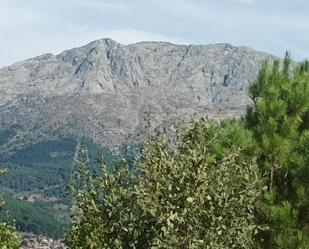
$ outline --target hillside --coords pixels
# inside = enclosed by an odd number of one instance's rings
[[[1,148],[1,152],[8,152],[15,148],[31,141],[43,140],[53,134],[59,134],[91,137],[95,142],[109,148],[115,149],[130,137],[140,132],[143,122],[144,111],[149,111],[161,117],[166,113],[171,113],[175,116],[184,115],[206,115],[219,118],[232,117],[237,117],[244,113],[246,106],[250,101],[247,95],[247,90],[250,83],[255,78],[262,61],[274,57],[245,47],[235,47],[228,44],[206,45],[177,45],[161,42],[143,42],[126,46],[109,39],[102,39],[90,43],[86,46],[65,51],[58,55],[46,54],[0,69],[0,121],[2,130],[14,128],[15,132],[8,137]]]
[[[102,39],[90,43],[82,47],[65,51],[58,55],[46,54],[0,69],[0,163],[8,168],[8,174],[0,182],[1,186],[13,192],[13,196],[28,198],[33,193],[47,197],[54,196],[63,200],[64,187],[70,176],[78,150],[83,146],[90,147],[93,152],[93,161],[102,150],[111,159],[111,152],[115,153],[125,145],[137,144],[143,141],[145,113],[149,112],[158,126],[163,120],[189,116],[207,116],[218,119],[239,117],[245,113],[246,106],[252,102],[247,95],[248,87],[256,77],[262,62],[267,59],[272,60],[276,57],[245,47],[237,47],[227,44],[203,45],[178,45],[162,42],[143,42],[124,46],[110,39]],[[23,222],[23,217],[14,217],[18,221]],[[34,203],[33,208],[40,206]]]

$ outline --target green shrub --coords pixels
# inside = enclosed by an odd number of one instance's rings
[[[76,173],[70,189],[73,200],[73,216],[72,225],[67,237],[71,248],[209,248],[213,249],[236,248],[256,248],[253,235],[256,230],[254,219],[254,204],[259,195],[259,183],[256,164],[250,155],[254,150],[255,146],[250,132],[246,131],[242,123],[233,122],[224,124],[221,128],[202,119],[194,122],[187,128],[177,128],[174,132],[169,131],[154,135],[144,147],[141,157],[135,164],[134,170],[130,170],[124,161],[118,167],[110,173],[102,163],[102,171],[100,175],[94,173],[89,170],[87,158],[80,161],[80,168]]]

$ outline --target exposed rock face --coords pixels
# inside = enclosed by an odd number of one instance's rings
[[[6,150],[26,141],[41,139],[54,133],[90,136],[97,142],[110,148],[115,148],[123,143],[131,135],[137,134],[142,127],[144,111],[149,110],[160,118],[169,112],[172,116],[187,115],[206,115],[217,118],[238,117],[243,114],[250,101],[247,95],[248,86],[256,77],[262,61],[266,59],[273,60],[273,56],[244,47],[235,47],[227,44],[207,45],[177,45],[161,42],[142,42],[126,46],[109,39],[103,39],[92,42],[86,46],[65,51],[58,55],[47,54],[37,57],[0,69],[0,130],[11,126],[18,127],[18,132],[6,142]]]

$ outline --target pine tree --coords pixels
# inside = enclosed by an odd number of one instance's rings
[[[254,103],[253,107],[249,108],[246,119],[248,124],[248,128],[253,131],[258,147],[257,153],[258,157],[258,163],[261,171],[265,176],[265,183],[268,187],[264,197],[264,201],[260,204],[261,220],[269,225],[269,230],[261,234],[265,248],[302,249],[309,248],[308,221],[308,201],[309,197],[308,182],[308,131],[309,125],[308,121],[309,109],[309,80],[307,72],[308,68],[308,62],[304,62],[298,66],[293,75],[291,75],[291,62],[289,54],[287,53],[282,66],[278,60],[274,62],[272,68],[268,67],[267,63],[263,64],[256,82],[250,87],[250,96]]]

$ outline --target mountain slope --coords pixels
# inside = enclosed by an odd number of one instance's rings
[[[51,222],[66,217],[67,208],[63,195],[65,186],[71,174],[79,149],[84,146],[90,147],[92,162],[102,151],[112,166],[113,156],[109,151],[117,151],[125,144],[137,144],[143,139],[145,118],[150,114],[157,125],[169,119],[206,115],[217,119],[241,116],[250,102],[246,92],[250,84],[256,77],[263,60],[274,60],[273,56],[244,47],[235,47],[228,44],[204,45],[177,45],[161,42],[143,42],[124,46],[108,38],[92,42],[85,46],[65,51],[58,55],[46,54],[0,69],[0,164],[8,168],[8,174],[0,180],[0,186],[10,193],[14,208],[11,212],[19,227],[27,230],[54,235],[54,231],[63,231],[62,223],[48,230],[40,223],[34,227],[28,225],[38,221],[44,212],[52,215]],[[23,216],[25,208],[29,211],[33,216]],[[23,199],[14,202],[14,198]],[[34,202],[21,204],[30,200]],[[33,200],[33,195],[39,199]]]
[[[183,115],[206,115],[219,118],[237,117],[243,114],[247,104],[251,103],[247,95],[248,86],[255,78],[262,61],[266,59],[274,59],[273,56],[244,47],[235,47],[228,44],[204,45],[177,45],[161,42],[142,42],[126,46],[109,39],[103,39],[92,42],[85,46],[65,51],[58,55],[47,54],[37,57],[0,69],[0,129],[6,130],[13,126],[15,131],[7,138],[5,143],[1,145],[1,151],[7,153],[13,151],[26,144],[61,135],[84,136],[92,138],[95,142],[111,149],[116,149],[131,137],[135,137],[141,130],[143,126],[144,112],[150,110],[160,120],[167,113],[176,117]]]

